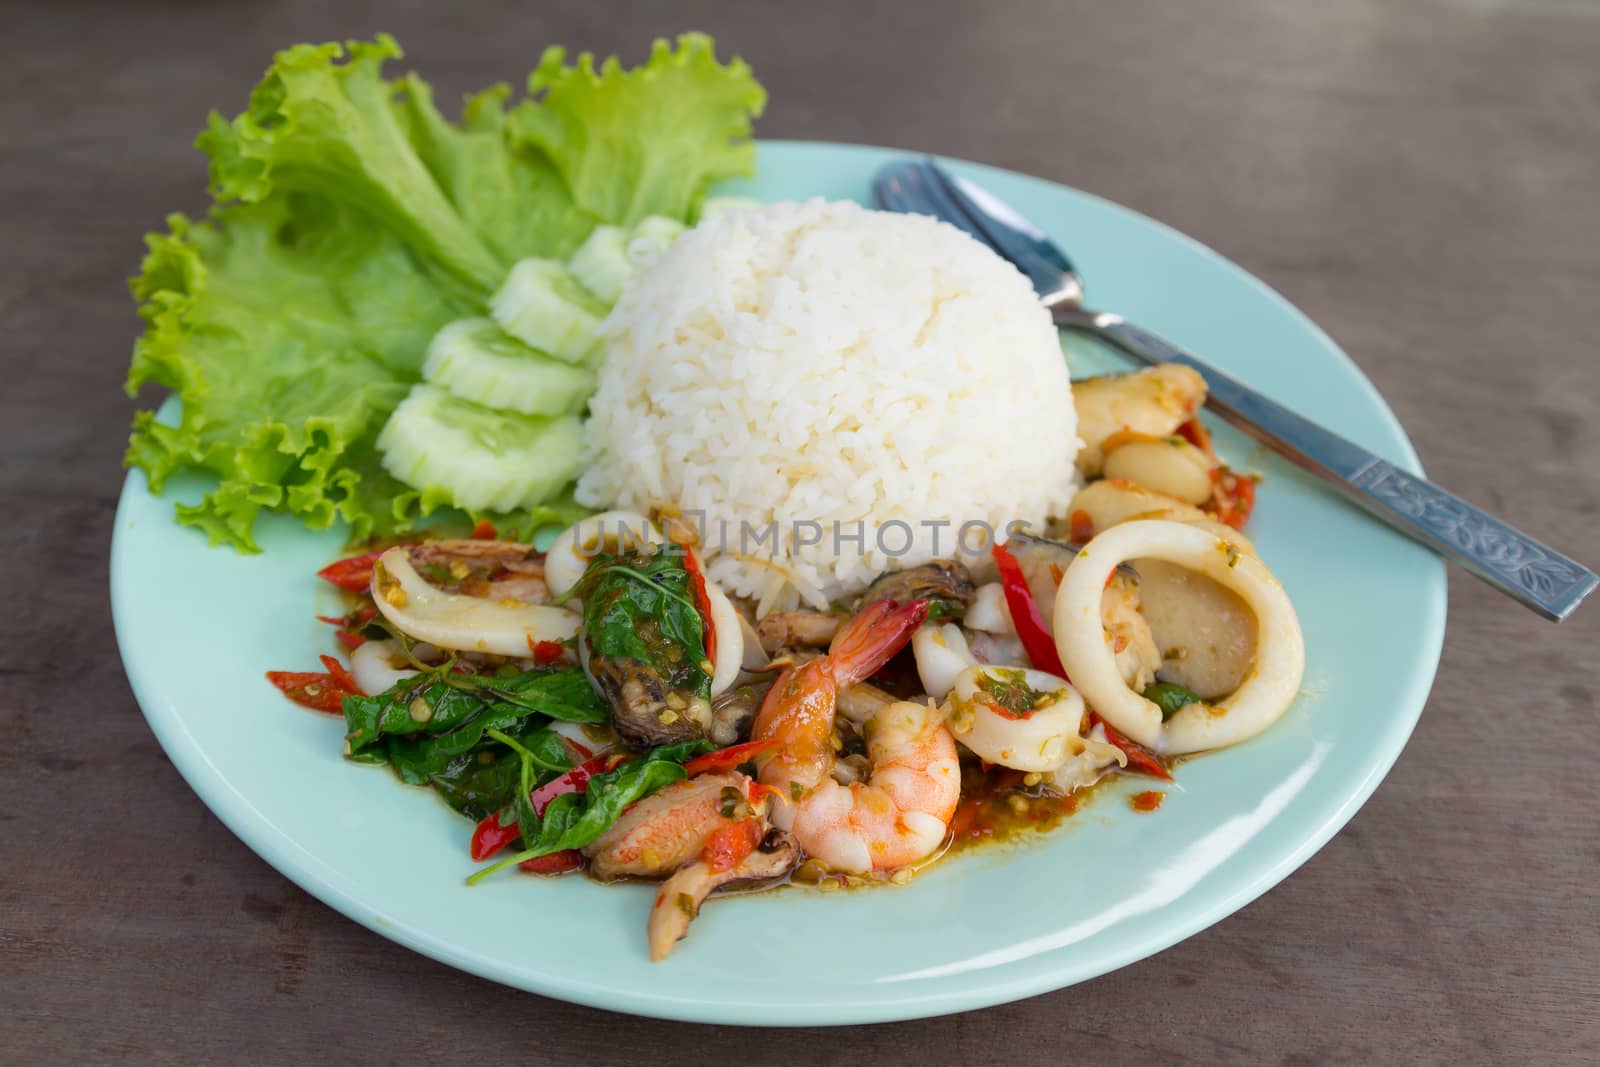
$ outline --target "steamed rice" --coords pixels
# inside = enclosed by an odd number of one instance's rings
[[[817,607],[853,593],[885,569],[955,554],[957,527],[973,519],[1001,532],[1013,520],[1041,527],[1048,516],[1063,514],[1075,486],[1076,418],[1057,333],[1025,277],[983,245],[950,226],[928,218],[870,211],[851,203],[814,201],[737,209],[704,222],[681,237],[629,284],[602,329],[608,348],[586,430],[587,465],[576,492],[584,505],[641,510],[668,504],[702,520],[711,573],[728,591],[756,599],[761,613],[805,601]],[[759,541],[740,532],[764,533],[775,522],[778,535]],[[987,548],[973,526],[966,547]]]

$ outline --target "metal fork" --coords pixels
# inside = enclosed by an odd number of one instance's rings
[[[1600,582],[1594,572],[1430,482],[1402,470],[1351,441],[1299,415],[1157,335],[1114,314],[1084,308],[1085,287],[1065,253],[1023,215],[975,183],[950,174],[929,159],[887,165],[874,177],[873,190],[878,206],[888,210],[929,215],[957,226],[994,249],[1028,276],[1058,326],[1093,336],[1145,364],[1180,363],[1199,371],[1208,384],[1207,407],[1251,437],[1280,454],[1364,510],[1548,619],[1560,621]]]

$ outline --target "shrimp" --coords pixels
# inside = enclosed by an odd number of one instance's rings
[[[839,872],[857,873],[903,867],[923,859],[942,844],[959,798],[960,772],[954,740],[936,706],[896,700],[873,711],[864,726],[871,772],[866,779],[842,784],[834,778],[836,758],[832,743],[839,694],[873,673],[906,643],[927,612],[926,600],[903,605],[880,599],[865,606],[835,637],[828,654],[786,671],[775,683],[757,715],[751,736],[756,740],[777,740],[779,749],[757,760],[761,781],[792,802],[775,805],[772,822],[789,833],[807,854]]]

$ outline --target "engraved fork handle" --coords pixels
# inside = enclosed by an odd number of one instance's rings
[[[1144,363],[1180,363],[1200,372],[1209,387],[1207,406],[1249,436],[1283,456],[1403,534],[1423,544],[1548,619],[1560,621],[1600,582],[1591,570],[1428,481],[1400,469],[1353,442],[1297,414],[1156,335],[1113,314],[1060,306],[1051,309],[1058,326],[1100,338]]]

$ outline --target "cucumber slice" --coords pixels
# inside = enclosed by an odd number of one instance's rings
[[[496,323],[486,318],[469,318],[449,323],[436,334],[430,344],[423,370],[424,378],[460,398],[489,407],[532,415],[558,415],[580,410],[598,385],[594,370],[553,360],[504,333]]]
[[[587,239],[572,256],[569,266],[572,274],[585,289],[607,303],[614,303],[636,268],[628,256],[628,235],[619,227],[604,225],[595,228]]]
[[[580,465],[581,423],[576,415],[540,417],[493,410],[449,394],[435,385],[417,385],[391,415],[376,441],[384,468],[396,478],[419,491],[443,493],[457,508],[505,512],[534,506],[556,495],[576,474]]]
[[[562,264],[551,260],[525,259],[515,265],[506,281],[491,301],[491,316],[508,333],[536,349],[572,364],[583,363],[598,346],[596,329],[608,308],[577,283]]]
[[[674,240],[688,228],[677,220],[662,216],[648,216],[637,224],[628,241],[627,255],[634,272],[641,270],[655,262]]]

